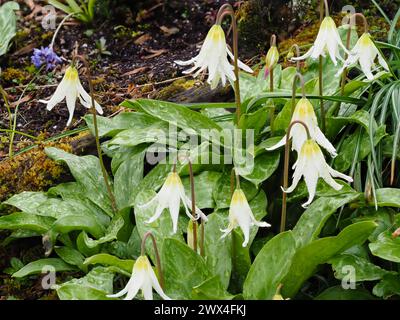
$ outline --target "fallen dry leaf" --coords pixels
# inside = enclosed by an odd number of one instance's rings
[[[11,55],[15,56],[19,56],[24,55],[31,52],[36,46],[35,42],[30,44],[18,50]]]
[[[146,71],[146,70],[150,68],[148,67],[144,66],[146,67],[140,67],[133,70],[127,72],[122,75],[123,76],[129,76],[134,75],[138,73]]]
[[[166,36],[170,36],[175,34],[179,32],[180,30],[179,28],[175,27],[173,27],[169,28],[165,26],[161,26],[160,28],[164,33]]]
[[[135,44],[137,45],[141,45],[145,43],[147,41],[153,38],[151,36],[150,34],[145,34],[141,36],[134,41]]]
[[[142,59],[148,60],[161,55],[169,51],[166,49],[155,50],[151,49],[147,49],[145,50],[153,54],[151,54],[147,56],[143,56]]]
[[[31,96],[29,95],[28,95],[24,97],[18,101],[16,101],[10,104],[10,108],[15,108],[16,106],[28,101],[31,100]]]

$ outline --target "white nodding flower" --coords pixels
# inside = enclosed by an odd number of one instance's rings
[[[152,289],[154,288],[157,293],[165,300],[172,300],[164,292],[161,287],[154,271],[147,256],[141,255],[136,261],[133,267],[132,275],[124,289],[117,293],[111,295],[107,295],[107,297],[112,298],[117,298],[122,296],[126,294],[125,300],[132,300],[137,294],[140,288],[141,289],[145,300],[153,300],[153,294]]]
[[[343,44],[338,31],[335,23],[333,19],[329,16],[324,18],[322,22],[316,39],[313,45],[309,50],[309,51],[302,56],[290,59],[294,61],[304,60],[310,57],[313,59],[317,59],[321,56],[325,57],[327,52],[336,67],[337,63],[337,59],[343,60],[339,53],[339,46],[343,48],[344,51],[348,53],[348,51]]]
[[[174,61],[179,65],[184,66],[194,64],[193,67],[183,72],[185,74],[189,74],[195,71],[194,77],[197,77],[202,71],[208,70],[208,78],[207,82],[210,84],[212,89],[216,88],[220,80],[224,86],[228,77],[232,82],[236,80],[233,67],[228,60],[227,55],[233,60],[234,58],[226,43],[225,34],[222,28],[219,24],[215,24],[209,31],[198,55],[195,57],[187,61]],[[238,59],[238,67],[247,72],[252,73],[252,69],[240,61]]]
[[[326,162],[323,154],[318,144],[312,139],[310,139],[305,141],[298,156],[297,160],[293,166],[294,172],[292,185],[287,189],[282,191],[289,193],[295,189],[302,176],[303,176],[308,190],[309,196],[308,201],[302,205],[305,208],[313,201],[316,191],[317,182],[320,177],[324,179],[326,183],[336,190],[340,190],[343,186],[337,183],[332,177],[337,177],[350,182],[354,181],[351,177],[337,171],[330,167]]]
[[[222,238],[226,237],[234,229],[238,226],[240,227],[243,233],[244,237],[243,247],[246,247],[249,241],[250,234],[250,230],[251,226],[270,227],[271,225],[266,222],[262,221],[257,221],[254,216],[244,193],[241,189],[236,189],[233,194],[230,205],[229,212],[229,226],[225,229],[221,229],[221,232],[223,232]]]
[[[91,108],[92,104],[90,95],[86,92],[81,83],[79,78],[78,71],[74,66],[69,66],[66,70],[63,78],[52,97],[48,101],[44,100],[39,100],[39,102],[47,104],[47,110],[53,110],[54,106],[61,102],[65,97],[67,106],[69,113],[69,117],[67,123],[67,127],[71,124],[75,108],[76,102],[78,98],[83,106],[87,108]],[[95,108],[99,114],[103,114],[103,111],[99,104],[95,101]]]
[[[350,66],[359,62],[361,68],[366,77],[370,80],[375,79],[372,73],[372,69],[375,65],[375,60],[378,56],[378,62],[386,71],[390,71],[387,63],[373,42],[369,33],[365,32],[358,40],[354,48],[351,50],[348,58],[345,62],[341,70],[337,74],[338,77],[344,70]]]
[[[181,200],[185,209],[186,214],[192,219],[196,219],[200,218],[206,221],[208,220],[205,214],[196,206],[196,215],[194,218],[188,209],[191,208],[192,204],[191,200],[186,196],[185,192],[184,187],[179,176],[177,172],[170,172],[168,175],[166,180],[160,190],[155,197],[151,199],[148,203],[138,206],[144,208],[148,207],[156,203],[157,205],[154,216],[151,217],[146,223],[151,223],[158,219],[162,213],[164,209],[168,208],[172,219],[173,227],[173,231],[174,235],[177,231],[180,205]]]
[[[307,126],[309,130],[311,138],[317,141],[317,143],[327,150],[334,158],[337,154],[336,149],[325,136],[320,129],[318,125],[317,118],[312,105],[310,101],[306,98],[301,98],[298,102],[292,115],[291,122],[296,121],[300,121],[304,122]],[[296,122],[291,129],[289,138],[292,138],[292,150],[295,150],[299,153],[304,143],[307,139],[307,134],[306,130],[302,124]],[[277,144],[269,148],[265,149],[269,151],[274,150],[286,144],[286,134]]]

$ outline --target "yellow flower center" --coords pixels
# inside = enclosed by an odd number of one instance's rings
[[[149,260],[148,260],[147,256],[141,256],[136,260],[135,265],[139,270],[145,270],[149,268],[150,264]]]
[[[307,157],[312,157],[316,154],[317,154],[320,149],[318,145],[314,140],[310,139],[306,141],[305,141],[302,147],[301,151],[301,155]]]
[[[321,25],[321,29],[336,29],[336,25],[334,21],[331,17],[325,17],[322,22]]]
[[[362,47],[368,47],[372,45],[373,45],[373,43],[370,37],[370,34],[369,33],[365,33],[360,37],[359,42]]]
[[[78,76],[78,72],[76,68],[72,66],[71,66],[67,68],[65,74],[65,78],[68,80],[73,81],[77,80]]]
[[[212,41],[217,42],[224,41],[225,43],[225,35],[223,30],[221,26],[216,24],[209,30],[207,37],[209,37]]]
[[[165,184],[169,186],[173,186],[182,185],[181,180],[178,174],[179,173],[174,172],[170,172],[166,180]]]
[[[307,98],[303,98],[297,103],[296,108],[296,112],[300,118],[305,118],[311,116],[314,112],[313,106]]]
[[[246,203],[247,200],[245,195],[243,191],[240,189],[236,189],[234,192],[233,197],[232,195],[231,205],[236,205]]]

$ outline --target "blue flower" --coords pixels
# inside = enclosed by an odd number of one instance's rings
[[[32,63],[34,64],[36,68],[40,68],[43,64],[46,64],[46,70],[54,69],[56,65],[62,61],[60,57],[55,53],[51,47],[41,47],[41,49],[39,49],[35,48],[33,54],[31,58]]]

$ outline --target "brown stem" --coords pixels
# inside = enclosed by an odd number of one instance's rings
[[[151,237],[155,254],[157,266],[157,271],[159,278],[160,282],[160,286],[164,289],[164,278],[161,266],[160,256],[159,253],[155,237],[154,236],[151,231],[149,231],[144,234],[141,244],[141,256],[145,256],[145,245],[146,241],[149,236]]]
[[[86,68],[89,87],[90,91],[91,101],[91,107],[90,109],[92,113],[93,117],[93,124],[95,132],[95,138],[97,150],[98,155],[103,177],[106,187],[111,203],[114,214],[118,212],[116,204],[116,201],[109,182],[107,171],[106,171],[103,159],[102,154],[99,138],[99,134],[97,120],[97,113],[95,108],[94,89],[92,81],[91,73],[89,64],[87,60],[84,56],[76,55],[73,60],[77,59],[81,60],[84,64]]]
[[[190,179],[191,191],[191,202],[192,206],[191,208],[193,219],[194,219],[193,224],[193,249],[197,254],[197,224],[196,217],[195,198],[194,180],[193,169],[192,164],[190,160],[188,162]]]
[[[235,168],[232,168],[231,172],[230,181],[230,188],[231,198],[234,192],[234,188],[235,176]]]
[[[235,96],[236,108],[236,121],[238,124],[240,119],[241,113],[241,105],[240,90],[239,79],[238,56],[238,34],[236,16],[235,16],[233,7],[229,4],[225,4],[219,9],[216,20],[216,24],[220,25],[225,15],[229,15],[231,17],[232,35],[233,39],[234,69],[235,78],[234,85]]]
[[[301,56],[300,49],[299,45],[295,44],[294,45],[293,44],[289,50],[290,51],[294,48],[296,52],[296,56],[299,57]],[[300,72],[300,60],[297,60],[296,63],[297,72],[301,73]]]
[[[305,83],[304,78],[301,74],[297,72],[294,77],[293,81],[292,90],[292,98],[291,103],[292,101],[291,115],[293,115],[295,109],[296,91],[296,80],[299,79],[301,84],[302,92],[302,96],[304,99],[306,95],[305,92]]]
[[[323,58],[321,55],[319,58],[319,94],[322,98],[323,94]],[[325,114],[324,101],[321,97],[320,102],[320,109],[321,125],[321,129],[324,134],[325,132]]]
[[[285,230],[286,223],[287,201],[287,196],[285,190],[287,189],[288,185],[289,160],[290,140],[289,142],[290,137],[290,133],[292,128],[295,124],[302,124],[305,129],[306,130],[308,139],[310,139],[310,134],[309,130],[307,126],[304,122],[299,120],[295,120],[289,125],[288,130],[286,136],[285,152],[284,167],[284,176],[283,187],[282,204],[281,219],[280,232],[284,232]]]
[[[321,21],[323,20],[324,16],[324,11],[325,13],[325,17],[328,17],[330,15],[329,12],[329,8],[327,0],[323,0],[323,1],[321,0],[320,3],[320,17]],[[325,7],[325,11],[324,9]]]

